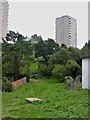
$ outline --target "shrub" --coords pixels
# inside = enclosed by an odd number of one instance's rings
[[[80,66],[76,61],[72,60],[68,60],[65,66],[66,71],[66,75],[68,76],[72,76],[75,80],[75,77],[81,74],[81,67]]]
[[[38,79],[39,77],[39,73],[36,71],[35,71],[31,73],[30,78],[34,79]]]
[[[2,82],[2,91],[5,92],[3,91],[7,92],[11,92],[12,90],[11,86],[11,82],[5,77],[3,77]]]
[[[55,66],[52,72],[53,77],[57,78],[60,82],[63,82],[64,81],[65,73],[65,67],[62,65],[55,65]]]
[[[41,75],[42,76],[51,76],[52,75],[53,65],[53,64],[46,65],[44,64],[40,64],[39,71],[39,72]]]
[[[63,48],[63,47],[57,52],[56,52],[52,55],[50,57],[48,61],[50,63],[57,64],[61,64],[65,65],[68,59],[69,61],[71,58],[70,54],[71,56],[71,52],[66,48]]]

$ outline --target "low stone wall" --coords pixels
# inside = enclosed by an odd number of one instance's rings
[[[23,78],[18,80],[16,80],[16,81],[11,83],[12,90],[14,90],[26,83],[26,77]]]

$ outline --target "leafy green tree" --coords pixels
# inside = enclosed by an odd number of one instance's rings
[[[64,80],[65,74],[65,69],[64,65],[56,64],[58,65],[55,65],[54,69],[52,71],[52,76],[56,78],[61,82],[65,81]]]
[[[50,64],[49,65],[41,64],[40,65],[39,70],[39,74],[42,76],[48,76],[48,77],[52,75],[52,71],[54,67],[54,65]]]
[[[81,57],[86,54],[89,54],[90,52],[90,39],[89,41],[85,43],[85,44],[81,50]]]
[[[6,77],[3,77],[2,82],[2,91],[5,92],[7,91],[10,92],[12,91],[11,83],[10,79],[9,81]]]
[[[41,38],[36,45],[35,43],[35,56],[36,58],[40,57],[44,58],[44,59],[47,64],[47,58],[48,60],[46,50],[46,44],[45,43]]]
[[[12,31],[11,31],[7,34],[6,39],[5,41],[4,41],[2,45],[3,47],[2,52],[3,50],[3,64],[2,62],[3,66],[3,68],[4,74],[2,75],[8,75],[10,78],[10,76],[16,80],[20,77],[20,68],[24,63],[24,58],[25,60],[27,56],[28,59],[30,59],[31,51],[30,42],[26,40],[27,38],[17,32],[18,33],[16,33]]]
[[[35,56],[38,57],[44,58],[46,65],[47,63],[47,62],[51,54],[56,53],[54,52],[58,51],[59,47],[59,45],[52,39],[47,38],[49,39],[45,41],[41,38],[38,38],[38,41],[35,45]]]
[[[33,45],[37,44],[41,39],[42,41],[42,37],[37,35],[38,34],[35,34],[31,36],[30,41],[32,45]]]
[[[81,57],[81,53],[80,49],[72,47],[70,47],[67,49],[71,52],[71,56],[70,54],[72,60],[74,60],[81,66],[82,61]]]
[[[59,50],[59,46],[53,39],[47,38],[49,39],[45,41],[46,45],[47,50],[46,48],[48,59],[49,57],[49,56],[53,54]]]
[[[81,67],[80,66],[76,61],[72,60],[68,60],[65,66],[66,72],[65,71],[66,76],[72,76],[74,78],[79,75],[81,74]]]
[[[61,64],[63,65],[57,64],[55,65],[52,71],[52,75],[60,81],[64,81],[65,76],[70,76],[74,78],[75,80],[75,77],[81,74],[81,69],[80,65],[73,60],[68,60],[66,64],[65,65]]]
[[[66,48],[61,48],[59,51],[50,56],[49,60],[48,61],[49,63],[58,64],[66,64],[67,60],[70,60],[71,58],[71,52],[67,50],[69,49]]]

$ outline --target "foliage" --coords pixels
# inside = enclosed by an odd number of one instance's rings
[[[30,41],[33,46],[39,42],[41,39],[42,41],[42,37],[37,35],[38,34],[35,34],[31,36]]]
[[[64,81],[64,77],[66,76],[70,76],[74,78],[80,74],[81,74],[81,68],[78,63],[77,63],[73,60],[68,60],[66,64],[65,65],[57,64],[55,66],[52,72],[52,74],[53,76],[61,81]]]
[[[45,62],[46,65],[49,58],[49,56],[57,51],[58,51],[59,47],[59,45],[52,39],[47,38],[49,39],[45,41],[41,38],[39,39],[38,37],[38,42],[34,45],[35,49],[35,55],[38,59],[38,57],[44,58]]]
[[[85,43],[85,44],[81,50],[81,57],[85,54],[90,52],[90,39],[89,41]]]
[[[72,60],[76,61],[81,67],[81,65],[82,61],[81,63],[82,59],[81,58],[81,53],[80,49],[72,47],[68,47],[70,48],[68,50],[71,52],[71,56],[70,54]]]
[[[39,77],[38,70],[38,63],[36,62],[32,62],[30,65],[30,78],[38,79],[37,78]]]
[[[30,56],[32,53],[32,49],[30,45],[29,41],[26,40],[27,38],[17,32],[18,33],[12,32],[14,31],[9,31],[9,33],[7,33],[6,39],[3,43],[2,45],[3,49],[2,48],[3,56],[2,55],[3,62],[3,66],[2,68],[4,72],[3,71],[3,76],[8,76],[10,80],[10,76],[11,77],[15,80],[17,80],[19,78],[20,74],[20,68],[25,65],[25,63],[24,65],[26,59],[29,59],[30,61]],[[28,73],[23,73],[26,74]]]
[[[81,67],[80,66],[76,61],[72,60],[68,60],[68,61],[65,66],[66,72],[64,73],[68,76],[72,76],[75,80],[75,77],[81,74]]]
[[[37,42],[39,43],[35,44],[35,57],[43,57],[44,58],[46,63],[47,63],[47,58],[48,60],[46,50],[46,45],[44,41],[43,42],[42,38]]]
[[[58,64],[66,64],[67,60],[70,60],[71,58],[70,54],[71,56],[71,54],[68,50],[67,48],[61,48],[59,51],[52,55],[51,55],[49,60],[48,61],[49,63]]]
[[[53,54],[59,50],[59,46],[53,39],[47,38],[49,39],[45,41],[46,45],[46,47],[47,55],[48,57]]]
[[[3,77],[2,84],[2,91],[7,92],[5,91],[10,92],[12,91],[11,85],[11,82],[5,77]]]
[[[57,78],[60,82],[64,81],[65,73],[65,67],[62,65],[55,65],[54,70],[53,68],[52,73],[53,77]]]
[[[89,41],[85,43],[85,44],[81,50],[81,56],[82,60],[84,58],[89,58],[90,56],[90,39]]]
[[[53,64],[46,65],[44,64],[40,64],[39,70],[39,74],[42,76],[51,76],[52,74],[53,66],[54,68]]]
[[[43,36],[39,36],[36,34],[32,35],[30,38],[30,39],[17,32],[11,31],[10,30],[7,34],[6,39],[3,39],[2,50],[2,63],[3,77],[5,77],[11,81],[14,81],[18,79],[22,76],[27,76],[28,80],[32,77],[37,78],[41,76],[52,76],[56,78],[60,81],[64,81],[64,77],[66,76],[70,76],[74,79],[77,75],[81,74],[81,56],[84,52],[88,51],[88,49],[90,45],[90,41],[87,43],[85,45],[81,50],[77,48],[69,47],[69,49],[66,45],[62,44],[61,47],[52,39],[48,38],[47,40],[43,40],[42,37]],[[34,63],[36,64],[35,66],[32,66],[32,64],[34,65]],[[34,67],[37,66],[37,67],[35,70]]]

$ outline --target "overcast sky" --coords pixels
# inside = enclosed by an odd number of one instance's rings
[[[9,22],[8,29],[11,30],[17,31],[26,36],[26,35],[30,37],[30,36],[34,34],[41,35],[43,39],[45,39],[50,38],[55,39],[55,18],[64,15],[69,15],[77,19],[77,46],[80,48],[82,48],[86,41],[87,43],[88,39],[88,3],[86,2],[9,2]]]

